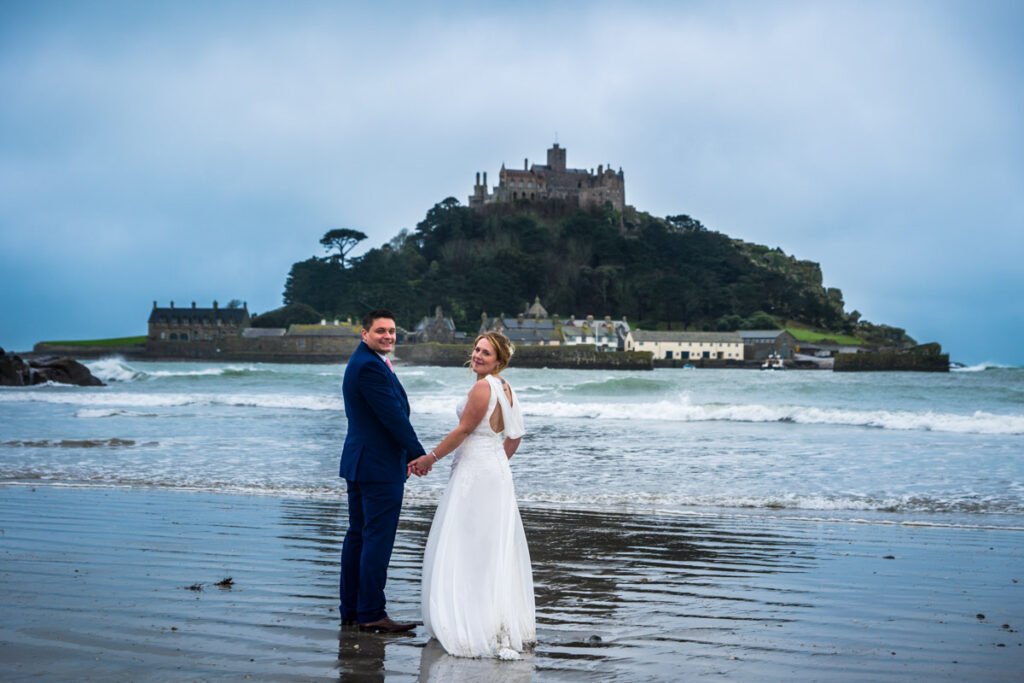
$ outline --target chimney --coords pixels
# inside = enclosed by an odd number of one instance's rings
[[[213,309],[216,310],[219,308],[219,305],[217,300],[214,300],[213,303]]]
[[[196,303],[197,302],[193,301],[191,303],[191,308],[194,309],[196,308]]]
[[[524,158],[524,171],[528,170],[528,158]]]
[[[483,172],[483,185],[486,191],[487,185],[487,173],[485,172]]]
[[[475,184],[476,186],[480,186],[480,179],[481,177],[480,172],[477,172],[476,175],[476,179]]]
[[[170,308],[173,309],[174,307],[174,302],[172,299],[170,302]]]

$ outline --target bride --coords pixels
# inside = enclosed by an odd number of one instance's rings
[[[429,453],[409,463],[410,472],[422,476],[439,460],[455,452],[448,484],[436,511],[426,546],[422,576],[422,610],[424,625],[449,654],[464,657],[496,657],[513,660],[536,641],[535,610],[530,556],[516,499],[509,462],[518,447],[524,433],[520,403],[508,383],[499,374],[508,364],[515,348],[504,335],[490,332],[476,338],[470,362],[477,379],[458,411],[460,423]]]

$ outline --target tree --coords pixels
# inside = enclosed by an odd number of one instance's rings
[[[361,231],[344,228],[329,230],[320,241],[327,251],[337,250],[338,253],[331,256],[331,260],[339,263],[344,268],[347,254],[361,241],[367,239],[367,235]]]
[[[311,307],[302,303],[292,303],[257,316],[252,319],[252,327],[263,328],[286,328],[293,324],[315,324],[322,319],[321,314]]]
[[[674,228],[680,231],[689,232],[702,232],[706,230],[700,221],[684,214],[672,216],[666,216],[665,220]]]
[[[778,329],[778,325],[775,319],[770,315],[762,311],[757,311],[749,317],[748,317],[742,326],[742,329],[751,330],[771,330]]]

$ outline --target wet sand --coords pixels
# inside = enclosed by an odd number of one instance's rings
[[[0,487],[0,677],[4,680],[178,681],[237,680],[477,681],[640,681],[711,680],[1017,681],[1024,667],[1024,531],[800,521],[776,515],[678,516],[522,508],[535,571],[539,643],[534,653],[515,663],[450,658],[421,632],[408,636],[377,636],[338,626],[337,605],[338,556],[345,523],[343,502],[150,490]],[[418,618],[419,563],[433,508],[406,505],[390,573],[388,610],[397,618]],[[230,576],[231,586],[215,585]]]

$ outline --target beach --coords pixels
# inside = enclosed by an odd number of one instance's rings
[[[449,658],[420,628],[409,636],[374,635],[340,627],[337,612],[338,555],[346,523],[343,500],[129,488],[19,485],[0,487],[0,671],[4,680],[160,680],[617,681],[714,680],[1014,681],[1024,669],[1024,531],[998,528],[817,520],[761,511],[731,514],[642,514],[527,506],[522,509],[535,573],[539,642],[535,650],[516,663]],[[414,502],[406,505],[390,570],[389,611],[398,618],[418,618],[420,560],[434,506]]]
[[[513,368],[503,373],[523,403],[527,434],[511,465],[534,568],[539,644],[518,663],[448,658],[421,628],[409,636],[378,636],[340,627],[337,609],[339,557],[346,522],[345,485],[338,477],[339,452],[348,428],[339,389],[344,366],[141,362],[110,358],[86,362],[105,387],[5,387],[0,396],[0,680],[119,681],[671,681],[701,679],[732,681],[1016,681],[1024,669],[1024,369],[981,366],[948,373],[767,373],[720,370],[593,371]],[[387,591],[394,618],[418,620],[420,565],[430,519],[448,480],[450,462],[442,461],[428,477],[410,479]],[[473,380],[465,369],[398,364],[396,370],[410,398],[413,424],[427,449],[436,445],[455,423],[455,408]]]

